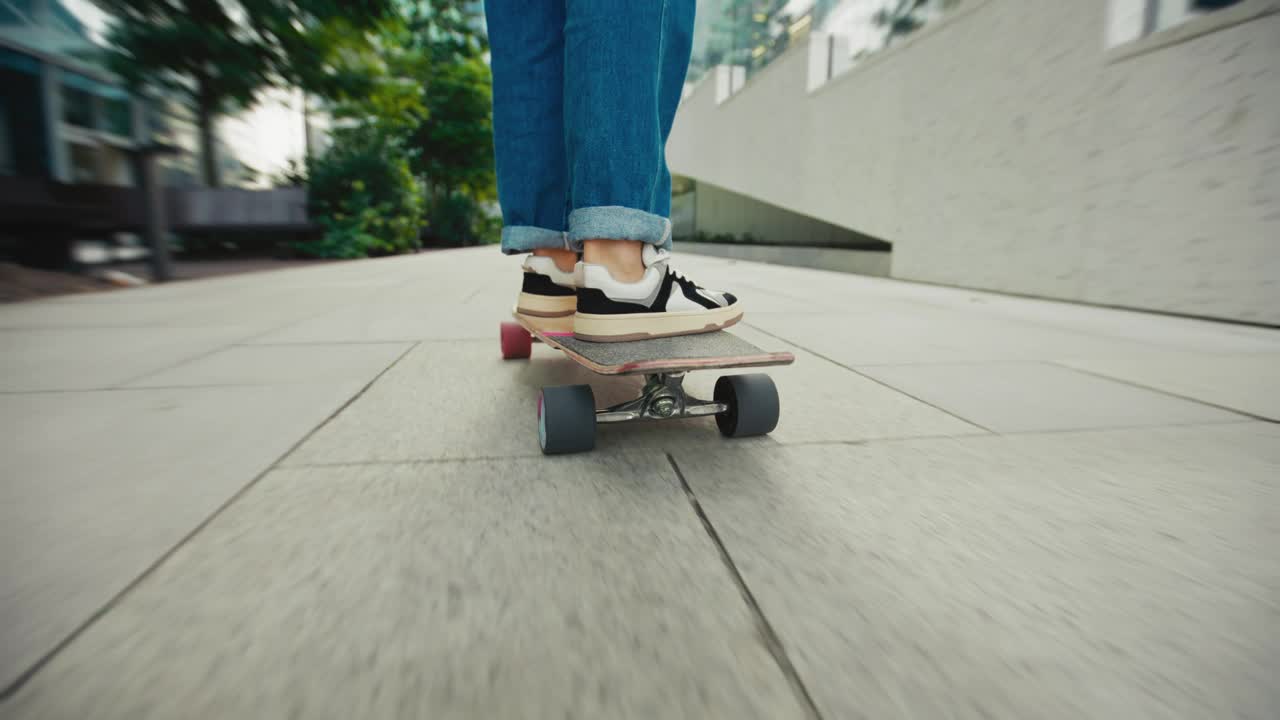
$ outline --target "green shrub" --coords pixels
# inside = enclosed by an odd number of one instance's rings
[[[307,170],[309,185],[308,197],[310,213],[324,230],[322,239],[295,244],[295,249],[302,254],[326,258],[353,258],[409,252],[420,247],[419,234],[422,222],[421,188],[410,171],[407,154],[400,140],[371,124],[335,131],[329,150],[310,161]]]
[[[470,195],[464,192],[457,191],[427,198],[425,211],[427,244],[434,246],[467,246],[497,242],[500,238],[501,220],[493,215]]]

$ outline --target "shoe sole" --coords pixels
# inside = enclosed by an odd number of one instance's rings
[[[576,296],[549,296],[521,293],[514,311],[531,326],[544,333],[561,333],[568,334],[573,332],[575,323]]]
[[[620,342],[706,333],[725,329],[737,323],[744,316],[740,302],[732,306],[715,310],[609,315],[576,313],[573,320],[573,332],[575,338],[591,342]]]

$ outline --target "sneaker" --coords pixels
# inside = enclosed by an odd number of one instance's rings
[[[520,317],[542,332],[569,334],[573,333],[574,315],[576,309],[575,272],[565,272],[559,269],[551,257],[529,255],[524,262],[524,274],[522,288],[515,310]]]
[[[574,336],[579,339],[598,342],[612,342],[712,332],[732,325],[741,319],[743,310],[733,294],[703,288],[668,266],[670,253],[647,244],[641,256],[646,269],[642,279],[634,283],[617,282],[605,266],[579,262],[578,270],[577,310],[573,320]]]

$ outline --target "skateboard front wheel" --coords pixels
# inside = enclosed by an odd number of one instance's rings
[[[539,395],[538,408],[538,441],[543,454],[559,454],[589,451],[594,448],[596,419],[594,397],[590,386],[586,385],[544,387]]]
[[[517,323],[513,322],[501,322],[500,327],[500,343],[503,359],[522,359],[529,358],[531,354],[532,337],[529,332]]]
[[[769,376],[764,374],[747,374],[743,375],[722,376],[717,380],[714,391],[714,400],[727,406],[725,410],[716,415],[716,423],[721,433],[727,437],[744,437],[768,434],[776,427],[779,417],[779,399],[775,385]]]

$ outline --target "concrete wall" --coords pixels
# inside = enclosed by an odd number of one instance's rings
[[[757,242],[766,244],[888,249],[883,242],[846,228],[726,190],[705,182],[699,182],[692,193],[673,200],[672,214],[673,232],[677,238],[700,232],[710,235],[729,234],[738,237],[749,235]]]
[[[667,151],[674,172],[893,242],[893,276],[1081,301],[1280,324],[1280,13],[1278,0],[1247,0],[1250,20],[1199,34],[1185,32],[1107,51],[1107,0],[974,0],[952,17],[810,93],[806,91],[808,48],[801,44],[754,77],[742,91],[718,105],[713,82],[702,82],[681,107]]]
[[[802,267],[881,277],[889,276],[890,253],[883,251],[812,247],[792,247],[772,245],[750,245],[701,242],[686,242],[679,245],[679,252],[797,267]]]

